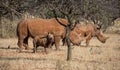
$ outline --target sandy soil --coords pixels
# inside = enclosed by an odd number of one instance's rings
[[[17,39],[14,38],[10,39],[0,39],[0,70],[120,70],[120,35],[114,34],[107,34],[110,38],[107,40],[105,44],[104,44],[100,42],[95,38],[92,38],[91,42],[90,40],[90,45],[89,47],[85,47],[84,41],[82,42],[82,46],[71,46],[73,47],[72,52],[72,60],[68,62],[67,60],[66,62],[67,47],[65,46],[61,46],[60,48],[62,49],[59,51],[54,51],[54,45],[51,51],[50,49],[48,54],[44,54],[44,49],[41,47],[39,47],[37,53],[32,53],[32,50],[23,50],[23,52],[21,53],[18,52]],[[32,48],[33,48],[32,41],[30,38],[29,44],[31,47]]]

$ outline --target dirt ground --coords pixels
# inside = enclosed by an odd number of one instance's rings
[[[67,47],[65,46],[60,46],[61,50],[59,51],[55,51],[54,45],[51,51],[50,49],[48,54],[44,54],[44,49],[41,47],[39,47],[37,53],[32,53],[32,50],[23,50],[23,52],[21,53],[18,52],[17,39],[14,38],[10,39],[0,39],[0,70],[120,70],[120,35],[116,34],[107,34],[105,35],[110,37],[104,44],[100,42],[95,38],[92,38],[90,42],[90,46],[89,47],[85,47],[84,45],[85,42],[83,41],[81,46],[71,46],[73,47],[72,52],[72,60],[68,62],[67,60],[66,62]],[[33,48],[32,41],[32,39],[30,39],[29,44],[31,47],[32,48]]]

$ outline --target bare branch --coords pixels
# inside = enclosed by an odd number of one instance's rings
[[[71,31],[74,30],[74,29],[79,22],[78,20],[76,21],[74,21],[76,22],[72,24],[70,28],[71,28]]]
[[[54,10],[52,10],[55,18],[59,24],[60,24],[65,27],[67,26],[62,23],[62,21],[61,23],[57,17],[56,11]]]

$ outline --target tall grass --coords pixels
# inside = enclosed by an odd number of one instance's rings
[[[26,13],[24,14],[23,15],[23,16],[18,18],[17,16],[14,16],[12,19],[8,17],[1,17],[0,22],[0,37],[3,38],[12,38],[17,37],[16,34],[17,25],[21,20],[29,18],[33,18],[35,17],[27,13]]]
[[[20,20],[16,20],[12,21],[9,19],[5,18],[1,18],[1,29],[0,27],[1,32],[1,36],[0,37],[5,38],[17,37],[16,36],[16,31],[17,25]]]

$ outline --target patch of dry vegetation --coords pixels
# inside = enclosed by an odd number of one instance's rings
[[[65,46],[61,46],[61,50],[59,51],[55,51],[54,48],[55,50],[54,46],[53,49],[47,54],[43,54],[44,48],[39,47],[37,53],[32,53],[32,50],[25,50],[21,53],[19,53],[17,52],[18,48],[16,44],[17,44],[17,39],[0,39],[0,70],[120,70],[120,53],[119,49],[120,45],[119,46],[120,40],[120,36],[115,34],[109,34],[110,38],[108,40],[105,44],[100,43],[97,39],[93,38],[90,42],[90,46],[88,47],[84,47],[84,43],[83,41],[82,46],[73,46],[74,48],[72,50],[72,60],[68,62],[66,59],[67,47]],[[29,44],[31,47],[32,49],[32,41],[30,38]],[[10,46],[9,50],[8,47],[8,46]]]

